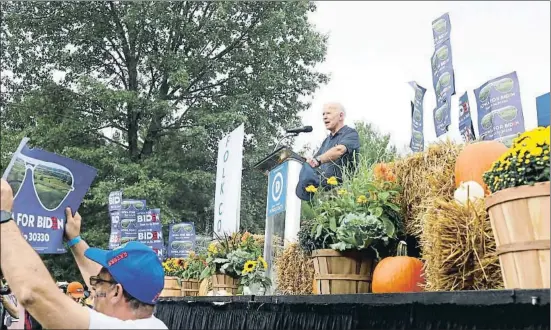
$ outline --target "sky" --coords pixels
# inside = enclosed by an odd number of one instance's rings
[[[411,134],[411,101],[415,92],[407,83],[413,80],[427,89],[424,100],[424,123],[425,145],[437,141],[433,121],[433,113],[436,103],[432,81],[430,59],[434,50],[431,22],[445,13],[449,13],[451,24],[451,42],[456,83],[456,95],[452,97],[452,123],[449,133],[439,138],[461,141],[458,126],[458,97],[468,90],[475,131],[478,135],[476,120],[476,103],[473,90],[489,80],[514,71],[518,74],[526,130],[537,126],[535,97],[550,92],[550,2],[545,1],[533,2],[494,1],[488,2],[468,1],[464,2],[432,2],[325,1],[317,3],[319,9],[308,17],[317,30],[329,36],[326,61],[317,67],[331,76],[330,82],[318,89],[311,99],[312,106],[301,114],[304,125],[311,125],[314,129],[312,133],[302,134],[296,140],[295,148],[299,149],[305,145],[318,146],[327,134],[322,121],[321,111],[323,104],[329,101],[342,102],[347,114],[346,123],[351,124],[357,120],[371,122],[382,132],[390,134],[392,143],[397,146],[400,152],[410,152],[408,147]]]

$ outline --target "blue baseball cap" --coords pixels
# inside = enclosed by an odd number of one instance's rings
[[[141,302],[147,304],[155,304],[157,301],[164,286],[164,269],[156,253],[149,247],[141,242],[131,241],[113,250],[104,250],[96,248],[88,248],[85,252],[86,257],[106,268],[114,279],[132,296]]]

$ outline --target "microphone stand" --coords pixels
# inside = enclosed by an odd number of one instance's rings
[[[286,139],[291,137],[295,137],[299,135],[299,133],[289,133],[279,140],[275,146],[275,147],[272,152],[275,152],[280,145],[281,142]]]

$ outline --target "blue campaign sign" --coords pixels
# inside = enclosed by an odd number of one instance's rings
[[[540,96],[536,98],[537,114],[538,126],[542,127],[549,126],[550,124],[550,93],[548,93]]]
[[[286,162],[275,168],[269,173],[268,194],[267,216],[271,216],[279,213],[285,211],[287,182],[288,163]]]

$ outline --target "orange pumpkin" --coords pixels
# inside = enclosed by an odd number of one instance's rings
[[[463,150],[459,153],[455,166],[455,184],[457,189],[460,186],[462,182],[474,181],[480,184],[484,189],[486,194],[491,193],[483,180],[483,174],[490,169],[494,161],[500,158],[500,156],[509,150],[503,143],[496,141],[481,141],[471,144],[467,144]]]
[[[397,256],[384,258],[377,265],[373,273],[372,290],[373,293],[391,293],[414,292],[422,291],[421,285],[424,281],[422,270],[424,264],[419,259],[407,256],[407,250],[406,243],[402,241],[398,245],[398,251]]]

